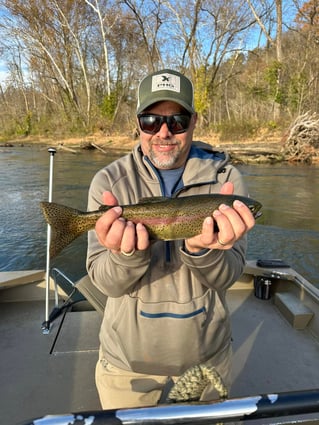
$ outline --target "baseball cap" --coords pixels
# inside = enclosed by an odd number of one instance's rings
[[[155,72],[147,76],[139,83],[138,94],[137,114],[142,112],[151,105],[160,101],[172,101],[178,103],[191,113],[194,113],[193,86],[191,81],[187,77],[176,71],[168,69],[164,69]]]

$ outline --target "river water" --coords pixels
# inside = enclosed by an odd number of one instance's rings
[[[259,218],[256,226],[249,234],[249,246],[247,259],[266,258],[281,258],[314,284],[319,287],[319,167],[312,166],[281,164],[270,165],[242,165],[238,167],[245,177],[251,196],[263,203],[263,216]],[[50,159],[47,147],[20,147],[18,148],[0,148],[0,191],[1,195],[0,210],[0,271],[44,269],[46,262],[46,226],[39,207],[39,201],[48,199],[49,167]],[[59,151],[54,157],[54,170],[53,201],[85,210],[87,201],[87,193],[90,182],[96,171],[115,159],[116,155],[107,156],[99,152],[82,151],[77,154]],[[85,272],[86,234],[76,240],[51,262],[51,267],[57,267],[73,280],[80,278]]]

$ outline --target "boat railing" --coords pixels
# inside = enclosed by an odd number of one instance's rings
[[[58,279],[61,278],[67,282],[67,284],[69,284],[72,289],[71,294],[75,291],[75,282],[72,281],[66,274],[56,267],[55,267],[51,269],[50,277],[51,276],[54,282],[55,306],[56,305],[57,307],[58,303],[58,288],[59,284],[58,283]],[[62,288],[65,286],[60,283],[60,285]],[[69,296],[71,295],[67,292]]]
[[[271,424],[283,424],[282,419],[286,418],[284,424],[296,424],[296,414],[299,423],[316,423],[319,419],[319,389],[315,389],[296,392],[276,393],[229,399],[210,403],[191,403],[167,404],[150,407],[73,413],[66,415],[51,415],[26,422],[20,425],[55,425],[71,423],[88,423],[96,425],[126,424],[133,425],[137,424],[150,425],[173,425],[178,424],[183,425],[208,425],[221,423],[254,421],[272,418]]]
[[[50,276],[53,280],[54,286],[54,307],[51,312],[49,316],[47,321],[43,322],[42,327],[42,331],[45,335],[49,332],[50,326],[55,319],[72,307],[73,304],[83,299],[83,297],[81,296],[74,297],[77,292],[78,292],[74,281],[69,277],[62,271],[56,267],[51,269]],[[59,286],[66,293],[67,297],[60,306],[59,304]]]

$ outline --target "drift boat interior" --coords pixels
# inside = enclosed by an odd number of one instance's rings
[[[44,271],[0,272],[0,362],[1,376],[0,397],[0,423],[4,425],[27,424],[125,424],[193,424],[198,423],[202,424],[241,421],[245,423],[301,423],[312,424],[319,423],[319,290],[289,266],[275,260],[262,262],[248,261],[243,275],[228,292],[228,302],[231,313],[233,332],[233,386],[228,400],[211,403],[160,405],[154,408],[122,409],[116,412],[101,412],[94,381],[94,370],[98,355],[98,336],[105,299],[93,286],[86,275],[74,284],[61,270],[53,269],[49,280]],[[48,305],[51,313],[52,323],[45,321]]]

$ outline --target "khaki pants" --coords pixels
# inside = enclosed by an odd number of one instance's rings
[[[103,409],[115,409],[154,406],[163,400],[164,401],[169,390],[178,377],[171,377],[156,375],[147,375],[121,369],[109,363],[103,356],[100,350],[100,357],[96,366],[96,384],[100,399],[101,404]],[[229,391],[231,382],[231,365],[232,349],[230,344],[223,352],[214,357],[213,361],[206,362],[207,364],[215,367]],[[210,401],[220,398],[214,387],[207,387],[202,394],[201,401]]]

